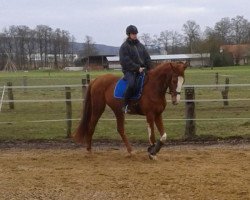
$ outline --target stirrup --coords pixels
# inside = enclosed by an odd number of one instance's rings
[[[123,107],[122,110],[125,114],[128,112],[128,105],[127,105]]]

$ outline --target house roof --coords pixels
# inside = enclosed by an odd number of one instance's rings
[[[161,55],[151,55],[151,60],[180,60],[195,59],[206,58],[210,58],[210,53],[205,53],[201,54],[177,54]],[[118,56],[115,56],[111,57],[107,57],[107,60],[110,62],[117,62],[119,61],[119,57]]]

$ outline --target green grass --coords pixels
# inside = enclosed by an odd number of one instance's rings
[[[32,121],[66,119],[66,113],[65,102],[31,103],[17,103],[16,101],[14,110],[10,110],[7,103],[4,103],[0,115],[0,140],[9,140],[22,139],[26,140],[35,139],[62,139],[66,137],[66,121],[32,123]],[[223,106],[223,102],[196,102],[196,115],[197,119],[196,124],[196,131],[198,136],[207,136],[211,135],[224,138],[233,136],[250,137],[250,120],[245,119],[237,120],[230,120],[227,118],[249,118],[250,101],[243,101],[229,102],[229,106]],[[43,71],[31,71],[27,72],[16,72],[12,73],[4,72],[0,72],[0,86],[6,85],[9,80],[15,85],[23,85],[23,76],[26,76],[28,85],[52,85],[81,84],[81,79],[86,77],[86,72]],[[214,68],[213,70],[209,68],[196,69],[194,68],[186,70],[185,85],[208,84],[215,84],[215,73],[219,72],[219,83],[224,84],[226,76],[230,78],[230,83],[235,84],[250,83],[250,66],[239,66],[235,67]],[[178,106],[174,106],[169,103],[164,113],[164,123],[166,131],[170,139],[179,139],[183,138],[185,130],[185,121],[181,120],[175,121],[169,119],[185,119],[185,104],[181,102]],[[13,89],[15,100],[22,100],[33,99],[38,100],[45,99],[65,99],[65,93],[64,88],[48,88],[44,89],[28,89],[25,91],[22,89]],[[116,130],[116,122],[104,120],[115,117],[108,106],[97,126],[94,137],[97,139],[110,139],[121,140]],[[147,128],[144,116],[127,116],[125,127],[130,140],[147,140]],[[195,93],[197,99],[221,99],[221,93],[220,89],[212,88],[196,88]],[[229,97],[237,99],[242,98],[250,98],[250,87],[244,87],[240,88],[232,87],[229,92]],[[81,101],[72,102],[73,108],[73,119],[80,119],[82,107]],[[113,73],[119,76],[123,75],[120,71],[96,71],[90,73],[92,79],[105,73]],[[72,92],[72,99],[78,99],[82,98],[82,92],[80,87],[71,88]],[[77,126],[78,120],[73,121],[73,131]],[[216,118],[223,118],[219,121],[212,121]],[[132,119],[142,119],[142,121],[137,121]],[[8,98],[6,92],[4,99]],[[210,121],[198,119],[211,119]],[[168,95],[166,99],[170,99]]]

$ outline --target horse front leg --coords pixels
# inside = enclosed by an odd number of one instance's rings
[[[148,150],[149,154],[149,158],[152,159],[156,159],[156,155],[160,150],[164,144],[166,140],[167,136],[165,132],[164,133],[164,128],[163,124],[162,115],[160,114],[161,115],[156,115],[154,119],[154,121],[158,130],[159,131],[161,136],[160,140],[157,140],[157,142],[149,147]]]
[[[154,127],[155,116],[154,115],[150,113],[151,114],[146,115],[146,117],[148,125],[147,130],[148,128],[148,134],[150,146],[148,148],[149,158],[152,159],[156,159],[155,155],[157,155],[154,152],[155,146],[155,142],[156,142],[155,138]]]
[[[151,146],[155,144],[155,140],[154,127],[154,116],[153,114],[149,114],[147,115],[146,116],[147,121],[148,127],[147,125],[148,134],[149,142]]]
[[[159,132],[161,137],[160,140],[162,143],[166,143],[165,142],[167,138],[167,135],[164,129],[163,121],[162,116],[162,114],[158,115],[155,117],[155,123],[157,128]]]
[[[157,115],[155,118],[155,123],[157,128],[159,132],[161,137],[160,140],[158,140],[156,144],[154,149],[154,153],[157,154],[165,143],[167,138],[167,135],[165,131],[164,130],[163,121],[162,119],[162,115],[160,114],[161,115]]]

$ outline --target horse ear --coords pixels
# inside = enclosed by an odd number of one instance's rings
[[[174,63],[172,62],[170,62],[170,65],[173,70],[175,67]]]
[[[184,71],[189,65],[190,67],[190,61],[185,61],[184,66]]]

